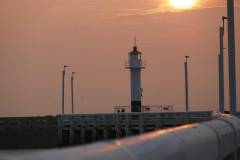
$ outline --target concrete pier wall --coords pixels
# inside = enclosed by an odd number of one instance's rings
[[[17,118],[0,118],[0,149],[23,149],[44,148],[48,148],[60,146],[59,145],[58,129],[57,122],[57,118],[55,117],[23,117],[19,118],[15,117]]]
[[[128,137],[148,132],[166,128],[180,126],[186,124],[197,123],[207,121],[212,119],[212,112],[191,112],[187,113],[183,112],[174,112],[170,113],[126,113],[104,114],[88,114],[70,115],[58,116],[59,121],[59,137],[63,146],[67,145],[78,144],[84,144],[97,141],[104,140],[108,140],[117,138]]]
[[[0,149],[22,149],[45,148],[52,148],[71,145],[85,144],[98,141],[127,137],[166,128],[180,126],[186,124],[196,123],[211,120],[212,118],[212,112],[195,112],[183,113],[176,112],[172,113],[122,113],[100,114],[76,114],[72,115],[40,117],[0,118]]]
[[[54,149],[25,153],[15,153],[15,155],[10,152],[0,153],[0,157],[6,160],[47,160],[51,159],[62,160],[132,160],[204,160],[240,160],[240,119],[230,115],[221,115],[213,117],[216,119],[207,122],[191,124],[152,132],[128,138],[117,140],[101,142],[88,145],[58,149]]]

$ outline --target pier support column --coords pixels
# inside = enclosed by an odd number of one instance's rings
[[[81,143],[84,144],[85,142],[85,129],[81,129]]]
[[[139,128],[139,133],[141,134],[145,132],[144,125],[144,119],[143,115],[140,115]]]
[[[69,140],[69,144],[73,144],[74,140],[74,128],[70,128],[69,133],[70,131],[69,137],[70,135]]]
[[[106,127],[106,125],[103,129],[103,132],[104,140],[107,140],[108,138],[108,131]]]
[[[92,130],[92,140],[93,142],[96,141],[97,133],[96,128],[98,127],[93,127]]]

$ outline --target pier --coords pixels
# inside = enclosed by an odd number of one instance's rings
[[[18,153],[12,154],[8,152],[0,153],[1,157],[5,160],[11,160],[15,159],[22,160],[47,160],[51,159],[62,160],[110,160],[146,160],[144,159],[153,160],[226,160],[239,160],[240,156],[240,120],[234,116],[218,114],[214,120],[202,123],[198,123],[167,129],[160,130],[133,137],[117,140],[101,142],[95,144],[59,149],[44,150],[25,153]]]
[[[180,126],[186,124],[197,123],[207,121],[213,119],[212,114],[214,112],[207,111],[203,112],[192,112],[186,113],[186,112],[152,113],[118,113],[96,114],[77,114],[61,115],[45,117],[5,118],[0,118],[0,149],[13,149],[36,148],[48,148],[89,143],[99,141],[127,137],[166,128]]]

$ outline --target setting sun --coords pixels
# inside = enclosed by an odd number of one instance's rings
[[[187,9],[191,8],[195,5],[196,1],[197,0],[170,0],[171,5],[175,7],[177,9]]]

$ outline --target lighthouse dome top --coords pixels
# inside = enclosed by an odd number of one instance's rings
[[[129,54],[141,54],[141,52],[139,52],[137,46],[134,46],[133,49]]]
[[[137,51],[137,46],[134,46],[133,49],[135,51]]]

